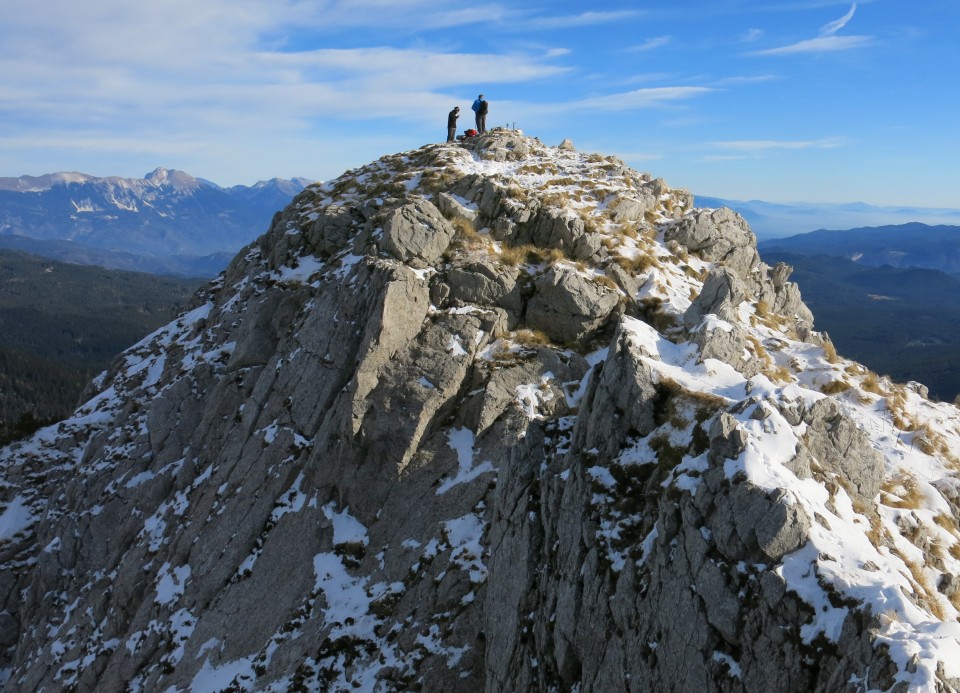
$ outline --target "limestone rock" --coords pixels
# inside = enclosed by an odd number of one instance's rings
[[[856,490],[865,500],[872,502],[880,490],[884,469],[883,457],[872,447],[868,436],[847,417],[842,415],[835,401],[825,397],[814,403],[804,417],[808,427],[804,442],[817,462],[826,469],[840,474],[854,486]]]
[[[606,285],[584,277],[569,267],[553,266],[534,281],[535,292],[528,304],[526,318],[531,327],[541,330],[554,340],[566,344],[582,342],[605,324],[619,303],[619,296],[616,290]]]
[[[485,306],[498,306],[518,315],[522,312],[523,302],[518,282],[519,270],[502,264],[490,261],[479,261],[464,266],[451,269],[445,277],[450,289],[449,297],[453,300],[458,300],[465,303],[473,303]]]
[[[602,246],[599,234],[589,232],[580,217],[566,210],[548,208],[542,210],[530,223],[525,225],[515,235],[517,243],[531,243],[540,247],[562,250],[569,258],[576,260],[586,260],[596,255]]]
[[[737,213],[727,208],[716,210],[701,210],[683,219],[665,232],[665,240],[676,240],[708,261],[721,263],[741,278],[745,278],[760,260],[756,250],[756,240],[746,221]]]
[[[436,262],[447,248],[455,233],[454,229],[433,204],[425,200],[420,200],[402,206],[389,212],[383,220],[383,247],[402,262],[417,258],[431,264]]]
[[[737,313],[739,305],[746,299],[746,293],[745,288],[735,273],[724,266],[712,269],[704,283],[701,291],[685,312],[683,317],[684,323],[690,330],[696,327],[706,315],[714,315],[722,320],[734,323],[738,320]]]

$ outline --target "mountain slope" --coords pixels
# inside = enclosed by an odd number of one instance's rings
[[[939,690],[958,686],[960,530],[957,525],[958,412],[838,357],[816,331],[786,267],[761,264],[748,225],[730,210],[694,210],[691,196],[609,158],[550,147],[516,133],[497,130],[463,144],[434,145],[394,155],[304,191],[182,316],[123,354],[71,419],[1,452],[4,611],[0,629],[9,684],[17,689],[246,690],[705,690],[734,691]]]

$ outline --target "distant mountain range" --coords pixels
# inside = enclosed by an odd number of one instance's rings
[[[749,223],[756,236],[760,240],[797,234],[824,229],[853,229],[865,227],[881,227],[918,222],[929,225],[960,225],[960,209],[927,208],[921,207],[880,207],[857,202],[841,204],[813,203],[780,204],[755,200],[740,201],[696,195],[695,204],[699,207],[728,207],[741,214]]]
[[[927,268],[960,275],[960,226],[929,226],[919,222],[892,226],[857,228],[841,231],[820,230],[783,238],[768,239],[758,242],[758,249],[763,253],[777,252],[804,255],[823,255],[848,259],[861,265],[876,267],[888,266],[894,268]]]
[[[766,263],[786,262],[796,269],[791,279],[798,283],[804,300],[814,313],[816,329],[828,331],[840,352],[854,358],[873,369],[899,380],[918,380],[929,386],[931,395],[950,402],[960,394],[960,260],[960,226],[929,226],[918,222],[903,225],[833,231],[820,230],[784,238],[767,239],[758,243],[758,249]]]
[[[211,276],[223,268],[237,250],[266,231],[273,214],[282,208],[311,181],[302,178],[265,180],[252,186],[221,187],[209,181],[193,177],[181,171],[158,168],[141,179],[92,176],[80,173],[59,173],[0,179],[0,247],[12,248],[68,262],[183,276]]]

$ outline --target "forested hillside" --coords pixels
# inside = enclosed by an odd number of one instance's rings
[[[953,401],[960,391],[960,280],[953,276],[933,269],[916,268],[870,267],[839,257],[803,255],[779,251],[762,251],[763,259],[769,263],[784,261],[796,268],[791,278],[799,285],[805,302],[815,314],[815,329],[827,331],[840,352],[859,361],[878,373],[902,382],[916,380],[929,387],[930,395],[944,401]]]
[[[41,423],[59,420],[73,410],[84,386],[120,352],[171,319],[205,280],[165,277],[54,262],[14,251],[0,250],[0,444],[28,432]]]

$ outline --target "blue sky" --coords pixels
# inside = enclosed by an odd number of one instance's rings
[[[568,136],[580,150],[618,155],[631,165],[701,195],[783,202],[865,202],[873,204],[960,208],[960,147],[957,136],[960,89],[960,2],[952,0],[834,2],[829,0],[658,0],[601,4],[555,0],[468,4],[443,0],[225,0],[85,1],[8,2],[0,31],[0,176],[35,175],[57,171],[140,177],[157,166],[180,169],[223,185],[246,184],[276,176],[327,179],[384,155],[444,139],[446,114],[456,104],[464,111],[461,130],[469,125],[470,103],[482,91],[490,102],[489,126],[511,124],[551,145]]]

